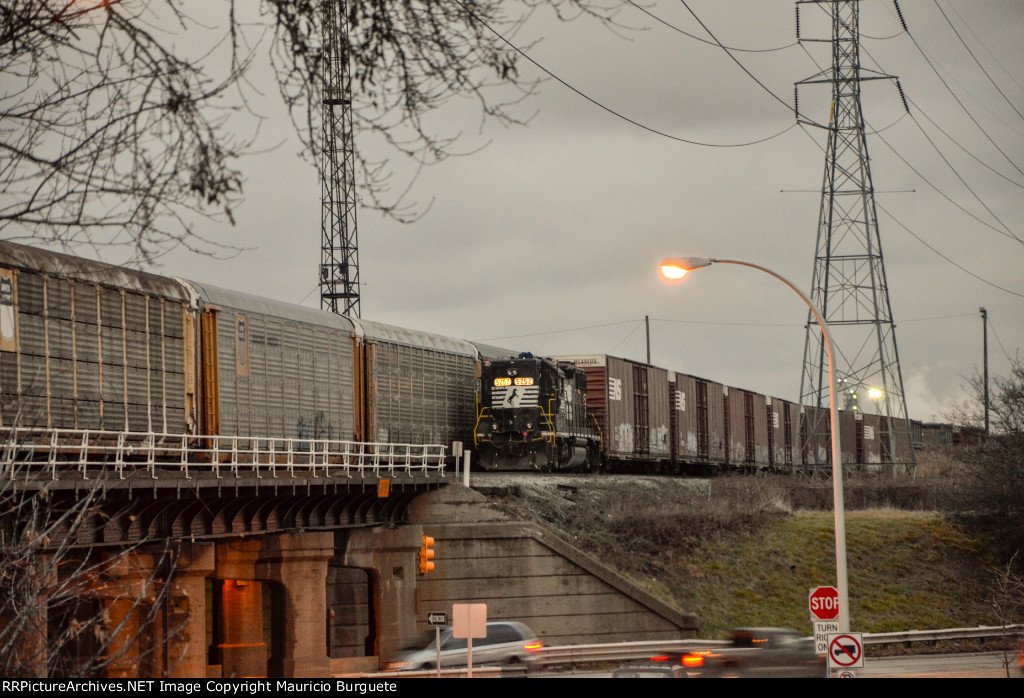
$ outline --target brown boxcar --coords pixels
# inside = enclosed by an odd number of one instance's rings
[[[602,430],[605,459],[610,463],[639,463],[668,467],[671,458],[668,371],[639,362],[607,355],[572,355],[553,358],[575,362],[587,375],[587,404]]]
[[[700,463],[700,445],[696,393],[697,379],[689,375],[673,372],[668,372],[670,395],[670,453],[672,461],[678,469],[691,470],[690,466]]]
[[[759,470],[767,468],[769,464],[766,399],[763,395],[738,388],[725,387],[723,393],[726,405],[726,417],[727,465],[731,468],[751,468]]]
[[[825,408],[819,408],[811,406],[801,406],[800,411],[800,463],[803,467],[812,469],[816,467],[829,466],[831,462],[831,440],[829,436],[830,426],[829,410]]]
[[[774,471],[789,472],[800,462],[799,408],[794,403],[777,398],[768,398],[767,411],[769,442],[769,465]]]

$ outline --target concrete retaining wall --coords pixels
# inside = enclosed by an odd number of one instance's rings
[[[452,603],[488,603],[488,619],[519,620],[530,626],[547,646],[693,637],[697,627],[696,615],[679,612],[538,525],[516,520],[490,504],[482,495],[463,487],[452,486],[421,496],[409,509],[414,523],[421,524],[424,534],[435,537],[436,571],[419,577],[417,587],[417,629],[426,630],[426,612],[451,610]]]

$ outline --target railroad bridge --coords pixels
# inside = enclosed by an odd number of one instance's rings
[[[3,607],[4,621],[25,623],[19,661],[23,675],[95,673],[113,677],[160,676],[199,677],[301,676],[318,677],[376,669],[380,660],[417,640],[428,610],[448,610],[454,601],[485,601],[494,617],[528,621],[548,645],[683,636],[695,631],[695,618],[673,610],[538,527],[513,520],[487,505],[485,497],[453,483],[443,447],[227,437],[10,429],[0,466],[0,492],[7,503],[0,519],[5,540],[0,565],[31,561],[15,576],[25,608]],[[438,571],[421,576],[416,561],[424,532],[438,539]]]

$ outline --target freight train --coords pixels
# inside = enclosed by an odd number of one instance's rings
[[[828,410],[808,407],[687,374],[609,355],[575,355],[550,358],[551,365],[575,367],[574,374],[566,373],[564,388],[546,387],[542,395],[567,394],[575,390],[586,400],[586,427],[552,429],[546,401],[510,404],[502,376],[514,376],[522,360],[485,361],[480,383],[481,401],[475,438],[483,468],[549,470],[579,467],[580,462],[550,456],[558,444],[592,447],[600,442],[600,460],[587,459],[582,469],[596,467],[624,472],[711,474],[727,471],[749,472],[811,470],[830,463],[831,445],[828,436]],[[871,468],[886,463],[913,463],[912,440],[907,430],[891,429],[886,417],[852,411],[839,411],[843,463]]]
[[[393,444],[475,444],[478,464],[486,469],[595,470],[606,466],[662,470],[790,469],[827,461],[828,445],[808,436],[816,410],[630,360],[600,355],[542,358],[472,342],[329,313],[186,280],[167,277],[0,241],[0,429],[120,433],[121,438],[147,440],[194,435]],[[888,425],[877,415],[843,414],[844,463],[877,463],[902,460],[910,445],[899,440],[886,451]]]

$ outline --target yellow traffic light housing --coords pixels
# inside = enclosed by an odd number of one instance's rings
[[[421,574],[425,574],[434,570],[436,565],[433,561],[436,552],[433,550],[434,542],[434,538],[423,534],[422,539],[422,545],[419,551],[419,570]]]

